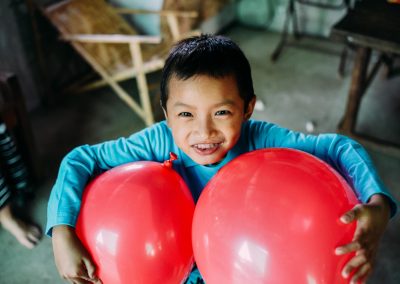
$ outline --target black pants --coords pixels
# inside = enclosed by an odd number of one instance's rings
[[[27,168],[13,138],[7,130],[7,128],[4,122],[0,120],[0,208],[9,203],[11,199],[15,194],[27,192],[31,191],[31,186],[29,180],[29,176]]]

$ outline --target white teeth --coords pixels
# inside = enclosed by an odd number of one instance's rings
[[[196,144],[195,147],[201,149],[210,149],[218,146],[220,144],[213,143],[211,144]]]

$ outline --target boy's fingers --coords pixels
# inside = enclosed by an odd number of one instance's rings
[[[72,282],[74,284],[90,284],[91,282],[82,278],[74,278]]]
[[[350,223],[357,219],[359,215],[361,210],[361,206],[359,205],[357,205],[353,207],[354,208],[350,210],[340,217],[340,221],[346,224]]]
[[[92,282],[90,283],[100,284],[102,283],[98,277],[97,277],[95,273],[96,271],[96,267],[90,259],[84,258],[83,257],[83,261],[86,267],[87,274],[89,277],[90,278],[86,280],[88,280]]]
[[[355,241],[353,242],[352,242],[343,246],[338,247],[335,249],[335,253],[336,255],[340,255],[356,251],[362,248],[360,242],[356,241]]]
[[[363,264],[353,276],[351,280],[350,284],[362,283],[366,283],[365,282],[368,276],[372,271],[372,268],[370,264],[368,263]]]
[[[368,264],[367,259],[365,256],[365,255],[354,256],[350,261],[349,260],[343,269],[342,272],[342,276],[347,279],[352,272],[352,271],[358,268],[367,264]]]
[[[75,281],[78,281],[78,283],[91,283],[92,280],[88,273],[87,269],[83,265],[79,271],[79,272],[75,274],[75,277],[71,278]],[[86,267],[86,263],[84,263],[85,265]]]
[[[82,284],[91,284],[95,283],[97,284],[100,282],[95,282],[99,279],[91,279],[86,276],[79,276],[72,279],[73,283]]]
[[[91,279],[94,278],[95,278],[95,274],[96,268],[92,261],[86,258],[83,258],[83,261],[86,268],[87,274]]]
[[[91,283],[91,279],[86,275],[79,275],[78,277],[74,278],[74,281],[78,281],[78,283]]]

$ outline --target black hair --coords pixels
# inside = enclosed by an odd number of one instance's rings
[[[244,102],[245,112],[249,103],[255,95],[254,92],[250,65],[242,50],[230,39],[224,36],[203,34],[203,35],[191,37],[180,41],[172,48],[163,68],[161,83],[161,105],[166,111],[166,105],[168,97],[168,83],[173,76],[180,80],[185,80],[197,75],[206,75],[215,78],[221,78],[233,75],[237,83],[240,96]]]

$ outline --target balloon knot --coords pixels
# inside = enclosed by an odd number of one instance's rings
[[[172,166],[172,162],[178,159],[178,157],[175,153],[171,152],[170,153],[170,159],[165,161],[164,160],[164,164],[163,162],[164,166],[171,168]]]

